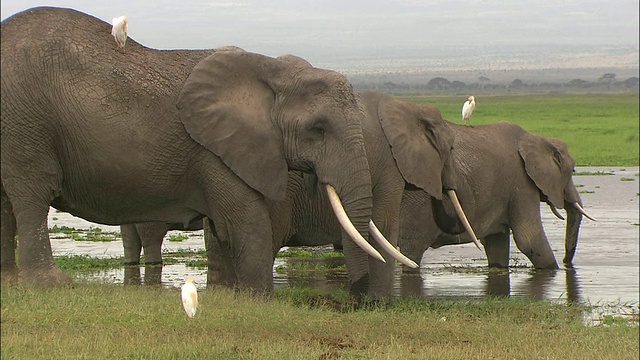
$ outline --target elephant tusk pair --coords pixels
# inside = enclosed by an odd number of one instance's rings
[[[368,254],[374,258],[386,263],[384,257],[372,246],[366,241],[354,226],[348,217],[343,207],[340,199],[335,189],[330,184],[325,184],[330,203],[337,218],[342,227],[354,242]],[[370,220],[369,227],[371,230],[374,238],[382,248],[384,248],[393,258],[410,267],[415,268],[419,267],[417,264],[403,255],[387,240],[384,237],[376,227],[374,223]]]
[[[449,189],[451,190],[447,190],[447,194],[452,202],[456,212],[465,229],[471,238],[478,249],[481,249],[479,240],[477,238],[464,212],[456,194],[455,190]]]
[[[559,213],[557,209],[553,204],[550,203],[548,204],[553,214],[558,218],[562,220],[565,220],[565,218]]]
[[[580,213],[589,219],[593,221],[597,221],[597,220],[590,216],[582,207],[578,202],[576,202],[572,204]],[[552,204],[549,204],[550,208],[555,216],[562,220],[566,220],[565,219]]]
[[[593,221],[596,221],[596,219],[595,219],[588,214],[582,207],[578,202],[574,202],[573,205],[580,213],[589,219]]]

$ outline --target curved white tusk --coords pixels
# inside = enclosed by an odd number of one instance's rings
[[[371,256],[383,262],[386,262],[384,258],[377,250],[366,241],[351,222],[342,205],[340,198],[334,188],[330,184],[325,185],[327,191],[330,203],[337,218],[342,227],[355,243],[367,253]]]
[[[558,211],[556,207],[552,204],[548,204],[551,210],[556,217],[562,220],[566,220],[565,219]]]
[[[372,220],[370,220],[369,225],[369,229],[372,236],[381,247],[395,259],[401,263],[409,267],[414,269],[419,268],[419,265],[404,255],[393,246],[384,236],[380,231]]]
[[[593,221],[597,221],[597,220],[590,216],[582,207],[578,202],[574,202],[576,203],[573,203],[574,207],[582,214],[589,219]]]
[[[480,243],[475,234],[464,212],[456,194],[455,190],[450,189],[446,191],[453,204],[456,212],[465,229],[469,235],[472,239],[477,248],[480,249]]]

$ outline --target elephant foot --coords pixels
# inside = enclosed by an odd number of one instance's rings
[[[160,261],[160,266],[156,265],[154,266],[146,265],[145,268],[144,281],[145,285],[159,285],[161,284],[162,274],[162,268],[161,263]]]
[[[402,269],[402,273],[405,274],[415,275],[416,274],[420,274],[420,268],[413,268],[403,265]]]
[[[556,270],[559,269],[558,263],[554,261],[554,262],[540,266],[535,266],[536,269]]]
[[[138,266],[129,265],[125,265],[124,272],[124,285],[140,285],[141,283],[141,274],[140,267]]]
[[[489,264],[488,262],[488,267],[491,268],[505,268],[505,269],[509,267],[509,265],[507,264],[498,263],[494,262],[490,262]]]
[[[9,267],[7,268],[3,267],[0,273],[1,281],[3,285],[8,284],[16,284],[19,280],[19,272],[17,267]]]
[[[55,265],[51,265],[51,266],[34,269],[21,269],[20,274],[20,283],[28,286],[41,287],[55,287],[68,285],[72,283],[72,278],[66,274]]]
[[[367,274],[358,280],[352,283],[350,287],[350,293],[349,295],[351,299],[358,303],[362,301],[366,296],[368,291],[369,285],[369,275]]]
[[[545,269],[552,270],[559,269],[559,267],[555,258],[556,257],[535,257],[532,259],[530,259],[536,269]]]

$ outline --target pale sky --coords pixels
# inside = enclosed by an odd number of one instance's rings
[[[33,6],[46,5],[75,8],[109,22],[112,18],[124,14],[129,18],[129,36],[146,46],[163,49],[188,48],[212,48],[227,45],[235,45],[251,51],[273,56],[290,53],[314,60],[340,59],[345,61],[364,56],[399,58],[417,52],[443,56],[459,56],[469,49],[508,49],[519,49],[544,45],[587,52],[590,47],[623,46],[639,49],[639,0],[582,1],[560,0],[553,1],[535,0],[506,1],[488,0],[459,1],[451,0],[355,0],[277,0],[267,1],[235,0],[200,1],[150,0],[112,0],[108,1],[54,0],[45,1],[21,0],[3,0],[0,4],[2,20],[15,13]]]

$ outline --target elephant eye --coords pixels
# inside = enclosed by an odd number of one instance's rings
[[[313,132],[317,135],[323,137],[324,135],[324,128],[317,126],[313,126],[311,130]]]
[[[310,132],[315,136],[320,137],[318,138],[323,138],[324,136],[327,122],[323,119],[317,119],[310,128]]]

